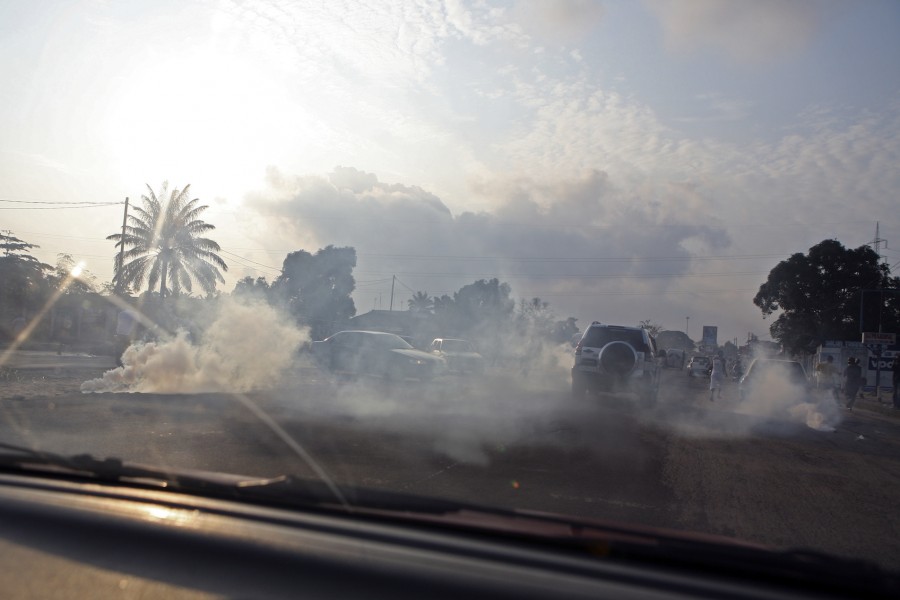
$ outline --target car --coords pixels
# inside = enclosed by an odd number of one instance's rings
[[[758,358],[753,360],[739,382],[739,399],[743,401],[764,398],[793,403],[808,401],[811,390],[811,383],[803,366],[799,361],[782,359]]]
[[[323,367],[336,373],[347,375],[372,375],[391,380],[397,380],[411,378],[423,380],[431,379],[446,367],[445,361],[441,358],[417,349],[397,335],[391,333],[360,330],[347,330],[338,332],[321,341],[313,341],[311,348],[313,357]]]
[[[433,340],[430,347],[431,353],[445,360],[449,371],[460,373],[475,374],[484,373],[485,363],[483,356],[477,352],[472,344],[468,341],[463,339],[443,338],[438,338]]]
[[[657,398],[660,384],[660,367],[658,359],[663,356],[657,352],[654,338],[644,328],[605,324],[595,321],[585,331],[574,352],[574,364],[571,370],[571,387],[573,396],[582,397],[588,392],[603,392],[636,394],[646,404],[654,404]]]
[[[685,353],[683,349],[677,348],[670,348],[665,350],[665,367],[670,368],[683,369],[685,366]]]
[[[691,359],[687,367],[687,373],[688,377],[709,377],[712,363],[709,357],[701,355],[699,355],[691,358]]]

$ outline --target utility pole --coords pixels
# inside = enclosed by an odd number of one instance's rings
[[[876,401],[880,402],[881,359],[884,347],[883,345],[879,344],[876,351],[876,364],[875,395]],[[878,307],[878,333],[882,333],[882,323],[884,300],[884,296],[882,280],[879,276],[878,285],[879,302]],[[874,245],[877,258],[877,266],[881,267],[880,245],[883,240],[880,237],[880,222],[876,221],[876,225]]]
[[[686,327],[685,333],[689,338],[689,321],[690,317],[688,316],[686,316]]]
[[[394,276],[393,274],[392,279],[391,295],[390,302],[390,309],[388,310],[392,311],[394,295],[394,285],[396,278],[395,274]]]
[[[878,256],[878,262],[880,263],[881,258],[880,253],[880,246],[881,242],[887,241],[881,238],[880,237],[880,222],[876,221],[876,226],[874,243],[874,247],[875,251]]]
[[[118,262],[115,279],[115,291],[117,295],[120,295],[122,290],[122,280],[124,260],[125,242],[127,219],[129,203],[129,198],[126,196],[123,218],[121,244],[120,251],[118,257]]]

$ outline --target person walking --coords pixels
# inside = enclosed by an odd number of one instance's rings
[[[900,387],[900,354],[896,353],[894,354],[892,366],[892,405],[894,409],[900,409],[900,390],[897,389]]]
[[[816,366],[817,388],[832,396],[836,401],[838,398],[837,388],[840,383],[838,379],[839,374],[837,366],[834,364],[834,357],[830,354],[826,356],[824,361],[820,361]]]
[[[862,382],[862,370],[858,359],[852,357],[848,359],[848,365],[844,371],[844,390],[846,401],[846,409],[852,410],[858,395]]]
[[[710,394],[709,399],[712,403],[716,397],[721,400],[722,389],[722,385],[725,378],[725,369],[724,362],[720,356],[716,356],[713,360],[712,365],[712,369],[710,375]]]

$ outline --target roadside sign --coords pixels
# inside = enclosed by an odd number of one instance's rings
[[[867,332],[862,333],[862,343],[867,345],[870,344],[874,344],[891,346],[896,344],[896,333]]]
[[[702,338],[701,345],[709,347],[713,349],[717,346],[717,326],[703,326],[702,331]]]

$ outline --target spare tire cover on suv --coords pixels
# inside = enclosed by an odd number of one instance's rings
[[[601,369],[605,372],[624,376],[632,372],[636,365],[637,361],[637,356],[631,345],[626,342],[616,341],[610,343],[603,347],[599,354],[598,358]]]

